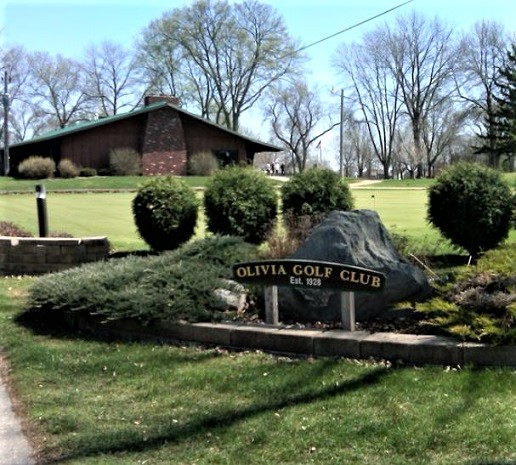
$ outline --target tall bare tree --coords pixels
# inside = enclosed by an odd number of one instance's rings
[[[375,33],[370,33],[365,35],[361,43],[354,43],[349,46],[343,45],[338,49],[334,59],[334,64],[351,81],[350,96],[355,102],[360,121],[365,124],[374,153],[382,166],[384,177],[388,179],[395,147],[395,137],[400,116],[401,100],[399,81],[394,78],[386,56],[382,36]]]
[[[350,153],[352,159],[356,165],[356,177],[361,178],[371,169],[373,153],[366,126],[361,122],[351,119],[347,125],[345,130],[346,140],[344,145]]]
[[[120,45],[110,41],[106,41],[98,45],[90,45],[87,49],[81,65],[84,74],[85,86],[92,109],[101,116],[109,116],[134,109],[141,101],[142,91],[138,74],[138,68],[130,52]]]
[[[511,37],[505,30],[503,24],[486,20],[482,20],[474,25],[472,30],[462,35],[456,54],[455,77],[458,92],[460,97],[472,110],[472,114],[478,116],[476,121],[480,128],[479,133],[494,134],[496,102],[495,98],[497,90],[496,81],[499,76],[499,70],[503,65],[507,50],[511,42]],[[488,138],[487,145],[490,166],[497,166],[495,141]]]
[[[156,87],[167,88],[182,97],[185,104],[195,106],[202,115],[233,130],[238,130],[241,115],[255,104],[271,85],[292,74],[300,60],[296,45],[289,35],[283,20],[272,6],[253,0],[246,0],[240,3],[231,3],[226,0],[198,0],[188,6],[174,9],[159,20],[151,23],[144,33],[143,39],[139,43],[140,53],[148,56],[145,65],[149,82]]]
[[[29,56],[29,64],[31,68],[31,78],[29,86],[32,103],[38,106],[42,114],[51,116],[55,122],[57,127],[63,127],[72,122],[82,119],[81,113],[85,110],[89,98],[85,90],[83,77],[79,63],[74,60],[66,58],[61,55],[54,57],[45,52],[37,52]]]
[[[272,103],[268,109],[267,114],[271,118],[272,130],[275,136],[280,142],[292,155],[296,167],[299,172],[304,171],[310,156],[310,150],[317,141],[325,134],[332,130],[338,124],[331,124],[325,121],[328,116],[323,107],[316,92],[310,90],[304,82],[298,81],[290,85],[278,90]]]
[[[398,17],[394,28],[386,25],[377,32],[384,38],[389,65],[400,89],[404,105],[403,112],[410,122],[416,159],[421,159],[423,152],[423,132],[428,120],[435,111],[442,107],[443,102],[447,101],[451,104],[450,98],[454,90],[453,84],[452,64],[454,57],[452,46],[452,29],[437,18],[430,20],[413,12],[408,15]]]

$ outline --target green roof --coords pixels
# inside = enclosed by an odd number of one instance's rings
[[[272,151],[279,151],[283,150],[282,148],[248,137],[217,124],[209,121],[172,104],[164,101],[162,102],[155,102],[132,111],[125,113],[100,118],[96,120],[75,123],[63,128],[45,133],[28,140],[12,144],[11,147],[15,147],[63,137],[74,133],[83,131],[129,118],[165,107],[170,107],[179,112],[225,132],[229,133],[246,140],[252,143],[261,145],[268,148]]]

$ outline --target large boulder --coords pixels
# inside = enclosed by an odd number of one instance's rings
[[[361,267],[382,272],[386,275],[385,289],[379,293],[355,293],[355,316],[357,321],[369,320],[378,316],[396,302],[409,300],[414,301],[430,295],[430,286],[422,270],[403,259],[396,250],[388,232],[381,222],[377,213],[369,210],[357,210],[349,212],[332,211],[324,221],[314,228],[310,235],[291,258],[296,259],[325,261]],[[313,290],[304,288],[280,287],[278,293],[280,319],[302,321],[339,321],[341,317],[340,291],[332,289]]]

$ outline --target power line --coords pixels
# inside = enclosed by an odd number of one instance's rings
[[[298,49],[295,53],[298,53],[323,42],[362,25],[373,20],[385,15],[414,1],[415,0],[409,0],[397,5],[376,15],[362,21],[346,28],[331,35],[323,38],[317,41],[304,46]]]

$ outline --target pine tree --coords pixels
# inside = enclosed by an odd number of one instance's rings
[[[493,111],[488,113],[485,118],[486,133],[478,136],[484,142],[482,146],[476,148],[475,153],[487,153],[489,157],[489,164],[495,168],[499,168],[502,164],[509,171],[514,170],[514,157],[516,150],[516,44],[512,44],[512,50],[507,51],[507,59],[505,65],[499,69],[499,76],[495,82],[498,91],[497,95],[493,96]]]
[[[495,98],[497,105],[495,113],[495,126],[497,130],[498,136],[496,143],[496,154],[499,161],[503,161],[507,164],[506,168],[511,172],[514,167],[514,156],[516,152],[516,44],[512,44],[512,50],[507,51],[507,61],[504,67],[500,69],[500,77],[496,84],[500,92],[499,96]]]

